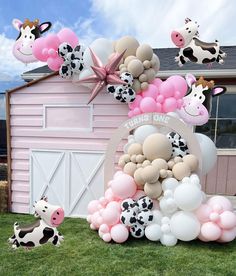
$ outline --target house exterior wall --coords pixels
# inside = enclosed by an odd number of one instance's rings
[[[75,85],[56,76],[39,82],[29,87],[24,88],[10,95],[11,159],[12,202],[10,211],[24,213],[29,213],[30,191],[30,149],[71,150],[94,151],[105,151],[108,142],[113,132],[123,121],[127,120],[128,106],[117,101],[111,96],[107,96],[105,91],[99,94],[92,102],[90,115],[88,115],[87,103],[90,95],[89,89],[82,89]],[[81,127],[85,129],[76,129],[75,126],[80,121],[82,122]],[[77,115],[82,117],[78,120],[76,117],[74,123],[72,118]],[[118,155],[122,148],[122,142],[118,148]],[[49,108],[49,112],[45,111],[45,106]],[[83,112],[78,111],[81,105]],[[56,115],[58,118],[51,118]],[[55,111],[52,107],[56,107]]]

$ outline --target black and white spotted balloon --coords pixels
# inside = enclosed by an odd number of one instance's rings
[[[186,140],[179,135],[180,134],[173,132],[171,132],[167,134],[167,138],[168,138],[172,145],[172,157],[176,157],[177,156],[182,157],[188,154],[189,154],[189,152]]]

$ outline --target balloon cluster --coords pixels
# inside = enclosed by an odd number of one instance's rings
[[[75,33],[69,29],[67,28],[63,28],[56,34],[50,34],[45,37],[41,37],[35,40],[35,41],[32,48],[33,54],[39,61],[47,62],[48,67],[52,70],[54,71],[58,71],[63,63],[64,62],[63,58],[60,57],[58,53],[58,49],[61,44],[65,42],[71,45],[72,49],[78,45],[78,39]]]
[[[139,114],[151,112],[166,113],[174,111],[182,106],[183,101],[182,99],[187,92],[188,87],[186,81],[183,77],[175,75],[177,76],[170,76],[167,80],[163,81],[161,79],[157,78],[149,84],[148,88],[138,95],[137,95],[135,101],[129,104],[130,110],[128,114],[129,118]]]
[[[114,48],[116,52],[120,53],[126,50],[123,61],[119,66],[120,72],[123,73],[128,71],[133,75],[134,81],[132,87],[136,92],[147,89],[150,82],[153,81],[159,69],[160,65],[159,58],[153,53],[153,49],[148,44],[144,44],[140,45],[138,41],[134,38],[130,36],[126,36],[121,38],[114,43]]]
[[[64,78],[69,79],[74,75],[72,74],[78,74],[82,71],[84,67],[83,60],[84,48],[79,45],[78,45],[73,49],[70,44],[69,44],[65,42],[59,46],[58,51],[59,56],[64,60],[64,61],[60,68],[59,72],[60,76]]]
[[[135,130],[129,141],[124,147],[124,153],[120,158],[119,163],[121,170],[117,172],[109,183],[104,197],[89,203],[88,209],[89,213],[88,218],[91,229],[98,230],[99,235],[104,241],[108,242],[112,240],[118,243],[125,242],[130,235],[136,238],[140,238],[144,236],[151,241],[159,241],[166,246],[174,246],[178,240],[185,241],[190,241],[198,238],[204,241],[211,241],[228,242],[236,238],[236,216],[232,211],[232,205],[226,198],[219,196],[213,197],[206,202],[206,196],[201,189],[200,180],[196,173],[198,169],[198,159],[188,150],[186,141],[177,133],[171,132],[163,135],[157,127],[150,125],[143,125]],[[196,134],[202,153],[202,162],[206,169],[205,174],[213,167],[216,160],[215,144],[203,134]],[[185,147],[179,152],[173,152],[176,146]]]

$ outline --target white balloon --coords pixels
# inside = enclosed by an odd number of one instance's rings
[[[138,127],[134,132],[134,138],[137,143],[139,143],[143,144],[144,140],[150,135],[156,133],[158,133],[159,132],[157,127],[152,125],[145,125]]]
[[[169,177],[171,178],[167,178],[162,181],[162,187],[163,191],[168,190],[175,190],[175,189],[179,184],[179,183],[175,178]]]
[[[190,212],[184,211],[177,211],[171,218],[170,223],[171,231],[177,239],[184,241],[190,241],[196,239],[200,232],[200,223],[194,214]]]
[[[148,239],[152,241],[157,241],[161,238],[161,234],[162,234],[160,225],[155,223],[155,224],[148,225],[145,229],[145,235],[147,238]]]
[[[200,133],[195,133],[195,134],[200,146],[202,155],[202,174],[204,175],[208,173],[214,166],[217,160],[217,150],[215,145],[213,141],[208,137],[207,136]]]
[[[174,199],[176,203],[179,208],[185,211],[192,211],[196,209],[201,205],[202,201],[202,195],[201,191],[197,186],[193,184],[192,184],[185,183],[181,184],[175,189],[174,194]]]
[[[86,48],[83,56],[83,60],[86,67],[89,68],[94,65],[91,55],[90,48],[91,48],[100,59],[103,64],[107,64],[109,57],[114,51],[113,44],[112,42],[104,38],[99,38],[92,42],[90,46]]]
[[[161,212],[162,211],[156,210],[154,210],[152,211],[153,215],[153,221],[152,222],[154,223],[161,224],[161,221],[163,216]]]
[[[173,234],[164,234],[162,235],[160,240],[163,245],[168,246],[175,246],[178,240],[177,239]]]

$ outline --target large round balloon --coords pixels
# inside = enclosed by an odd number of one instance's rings
[[[217,151],[216,147],[214,143],[210,138],[205,135],[200,133],[196,133],[196,137],[199,143],[201,149],[202,157],[202,174],[204,175],[208,173],[214,166],[217,160]]]
[[[144,140],[150,135],[158,132],[158,128],[156,126],[150,125],[145,125],[138,127],[134,132],[134,137],[135,141],[141,144],[143,144]]]

